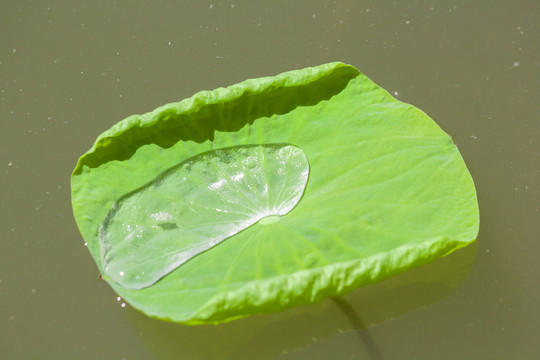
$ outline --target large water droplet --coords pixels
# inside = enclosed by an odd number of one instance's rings
[[[265,145],[248,145],[213,150],[196,155],[161,174],[151,182],[119,199],[112,207],[98,230],[105,273],[125,288],[137,289],[149,286],[191,258],[263,219],[269,217],[263,224],[273,223],[293,209],[302,197],[309,174],[309,164],[303,151],[293,145],[279,144]]]

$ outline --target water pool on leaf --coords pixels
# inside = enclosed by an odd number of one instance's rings
[[[156,177],[153,181],[119,199],[112,207],[99,229],[99,237],[105,273],[125,288],[138,289],[149,286],[193,257],[263,219],[268,217],[267,223],[276,222],[276,216],[284,215],[291,211],[300,200],[306,186],[309,173],[309,163],[303,151],[294,146],[286,144],[236,146],[213,150],[199,154],[184,161]]]

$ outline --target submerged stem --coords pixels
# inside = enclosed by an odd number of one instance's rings
[[[358,336],[364,345],[373,360],[384,360],[381,352],[370,333],[358,314],[355,310],[346,300],[341,297],[331,297],[330,299],[335,303],[346,316],[350,321]]]

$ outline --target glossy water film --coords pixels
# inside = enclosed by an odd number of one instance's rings
[[[137,289],[149,286],[191,258],[263,219],[262,224],[269,224],[279,220],[277,216],[285,215],[292,210],[302,197],[309,174],[309,164],[303,151],[292,145],[273,144],[239,146],[213,150],[195,156],[164,172],[150,183],[118,200],[113,206],[100,227],[99,237],[105,273],[125,288]]]

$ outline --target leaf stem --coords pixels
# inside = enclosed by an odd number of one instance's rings
[[[358,336],[364,345],[373,360],[382,360],[384,359],[381,352],[372,336],[358,314],[355,310],[346,300],[341,297],[331,297],[330,300],[332,300],[346,316],[349,320],[356,332]]]

